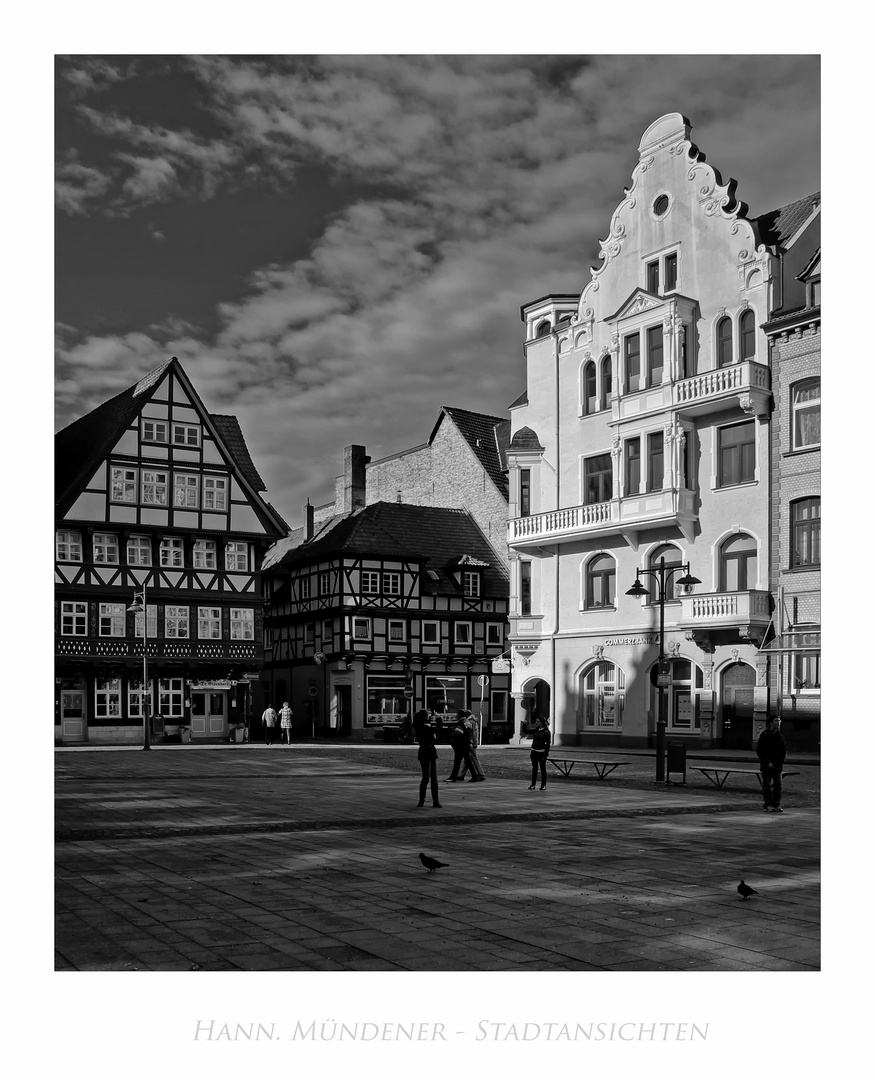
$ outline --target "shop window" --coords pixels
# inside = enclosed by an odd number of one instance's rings
[[[173,606],[167,605],[165,609],[165,638],[189,639],[189,608],[185,606]]]
[[[596,730],[621,730],[625,693],[625,674],[618,666],[606,661],[601,661],[592,665],[581,674],[579,681],[579,712],[585,728]]]
[[[82,563],[82,542],[81,533],[69,530],[59,530],[56,534],[56,559],[60,562]]]
[[[254,640],[254,609],[245,608],[241,609],[230,608],[230,636],[232,640],[245,640],[250,641]]]
[[[197,569],[217,569],[217,544],[215,540],[207,539],[199,539],[194,541],[193,552],[194,567]]]
[[[820,496],[795,501],[790,505],[792,538],[791,551],[791,567],[812,567],[820,565],[820,531],[821,521]]]
[[[462,676],[444,675],[440,676],[425,676],[425,708],[431,709],[448,721],[454,718],[457,711],[467,708],[466,678]]]
[[[135,535],[128,538],[126,546],[126,556],[128,565],[145,566],[152,566],[152,554],[151,541],[149,536]]]
[[[100,637],[125,637],[125,604],[101,603],[99,607],[99,617],[98,632]]]
[[[732,486],[753,481],[755,477],[756,449],[756,421],[752,420],[727,427],[719,428],[717,432],[718,454],[718,488]]]
[[[118,467],[111,467],[110,474],[110,498],[112,502],[125,503],[135,503],[137,499],[138,469]]]
[[[584,464],[584,505],[591,505],[609,501],[612,496],[612,468],[611,457],[609,453],[585,459]]]
[[[127,715],[129,719],[134,718],[143,719],[143,685],[142,678],[129,678],[127,681]]]
[[[121,721],[121,703],[122,699],[121,684],[121,679],[95,679],[95,690],[94,715],[96,720],[111,721]]]
[[[587,563],[585,575],[585,607],[589,609],[613,607],[615,603],[615,589],[616,565],[612,556],[605,554],[599,554]]]
[[[219,477],[203,477],[203,509],[210,510],[224,511],[227,507],[227,479]]]
[[[699,733],[701,728],[699,708],[699,692],[703,686],[703,677],[701,669],[687,660],[679,659],[670,662],[670,684],[666,687],[657,686],[658,665],[654,664],[650,671],[651,706],[655,720],[659,714],[659,696],[663,693],[666,711],[667,731],[674,733]]]
[[[660,567],[660,560],[664,560],[665,567],[679,566],[683,563],[682,555],[678,548],[670,544],[658,546],[650,555],[648,561],[649,568],[654,569]],[[672,574],[666,584],[666,602],[680,599],[676,592],[677,574]],[[658,589],[653,578],[654,585],[649,601],[653,604],[658,604]]]
[[[143,469],[142,474],[142,504],[149,505],[168,506],[168,472]]]
[[[732,323],[730,318],[724,317],[718,323],[716,329],[716,346],[718,367],[723,368],[731,365],[734,360],[733,354]]]
[[[87,636],[87,627],[88,607],[86,603],[74,602],[61,602],[61,634],[65,636]]]
[[[181,538],[165,538],[162,539],[160,547],[160,565],[163,567],[183,567],[184,552],[183,541]]]
[[[198,504],[199,484],[199,476],[191,474],[174,473],[174,506],[181,508],[197,508]]]
[[[751,536],[741,533],[733,536],[723,543],[720,552],[720,591],[749,591],[756,587],[758,572],[756,543]]]
[[[400,723],[408,714],[408,704],[404,692],[408,679],[403,675],[386,674],[375,674],[367,677],[365,725]]]
[[[756,334],[755,315],[753,311],[748,308],[741,316],[739,323],[740,360],[754,360],[756,353]]]
[[[221,640],[221,609],[216,607],[198,607],[198,638],[202,639]]]
[[[802,449],[820,446],[821,440],[820,417],[820,378],[815,378],[796,384],[792,389],[792,413],[793,449]]]
[[[114,534],[102,533],[94,533],[92,540],[92,557],[95,564],[100,563],[117,565],[119,561],[119,551],[118,536]]]

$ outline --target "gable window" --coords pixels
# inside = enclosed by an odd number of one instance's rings
[[[732,536],[722,545],[720,555],[720,591],[745,591],[755,588],[757,580],[757,550],[755,541],[751,536],[742,533]]]
[[[648,328],[646,332],[647,346],[648,386],[661,385],[663,376],[663,330],[661,325]]]
[[[503,626],[499,623],[488,623],[486,627],[486,644],[490,646],[499,646],[503,644]]]
[[[385,572],[383,575],[383,592],[387,595],[396,595],[400,594],[401,588],[401,577],[400,573],[394,572]]]
[[[648,464],[647,490],[650,492],[663,490],[664,476],[664,437],[662,431],[648,434],[647,440]]]
[[[463,591],[465,596],[472,597],[476,597],[480,595],[480,573],[476,572],[464,571],[462,576],[463,580]]]
[[[199,479],[198,475],[174,473],[174,506],[181,507],[196,508],[198,504]]]
[[[793,675],[794,685],[793,692],[800,694],[819,694],[821,686],[820,677],[820,653],[798,653],[793,656]]]
[[[203,639],[221,639],[221,609],[217,607],[198,607],[198,638]]]
[[[353,640],[370,640],[371,634],[371,621],[367,618],[355,617],[353,620]]]
[[[227,510],[227,479],[220,477],[203,477],[203,510]]]
[[[157,638],[157,605],[148,604],[147,607],[147,617],[146,634],[147,638]],[[142,641],[143,635],[143,612],[136,612],[134,619],[134,637]]]
[[[820,420],[820,378],[815,378],[795,385],[792,389],[792,404],[793,420],[792,424],[793,442],[793,450],[819,446],[821,441]]]
[[[659,261],[655,260],[646,264],[645,271],[645,286],[647,291],[657,295],[659,291]]]
[[[82,542],[81,535],[78,531],[60,530],[56,534],[56,559],[61,562],[82,562]]]
[[[151,541],[148,536],[138,535],[128,537],[126,548],[127,563],[130,565],[152,566],[152,556]]]
[[[137,494],[138,472],[135,468],[111,467],[110,497],[112,502],[133,503],[137,502]]]
[[[667,293],[676,290],[677,286],[678,258],[677,252],[666,254],[663,265],[664,271],[664,291]]]
[[[659,568],[662,559],[666,567],[678,566],[682,565],[682,556],[680,550],[673,545],[668,544],[659,546],[653,550],[648,559],[648,564],[651,569]],[[665,590],[665,600],[669,602],[680,599],[676,594],[676,586],[677,574],[673,574],[666,577]],[[649,598],[649,603],[658,604],[658,588],[654,588]]]
[[[525,517],[531,515],[531,470],[527,468],[519,470],[520,512],[520,516]]]
[[[319,594],[323,596],[331,594],[332,590],[331,575],[330,571],[322,571],[319,575]]]
[[[315,644],[315,623],[309,622],[304,625],[304,644],[312,646]]]
[[[469,622],[459,622],[457,621],[454,626],[454,644],[459,645],[459,644],[468,645],[472,644],[472,624]]]
[[[595,363],[590,361],[585,365],[583,377],[584,391],[584,413],[589,414],[597,412],[597,391],[596,368]]]
[[[633,495],[639,493],[641,477],[641,447],[640,438],[636,437],[625,441],[625,495]]]
[[[361,592],[364,594],[375,594],[379,593],[379,573],[376,571],[361,571],[360,579],[361,585]]]
[[[184,565],[183,560],[184,551],[183,546],[183,540],[180,538],[170,538],[166,537],[162,539],[160,547],[160,566],[165,567],[181,567]]]
[[[162,443],[167,443],[168,439],[168,426],[167,422],[148,419],[142,419],[142,439],[147,442]]]
[[[225,546],[225,569],[231,571],[247,571],[249,568],[249,544],[245,542],[227,542]]]
[[[95,679],[95,700],[94,705],[96,719],[119,719],[121,715],[121,679]]]
[[[625,389],[628,394],[639,389],[639,383],[641,368],[640,345],[640,337],[638,332],[624,337],[625,381]]]
[[[254,609],[240,609],[230,608],[230,636],[232,640],[254,640]]]
[[[197,447],[199,444],[199,426],[180,424],[173,424],[172,428],[173,432],[173,441],[174,445]]]
[[[404,620],[390,620],[388,622],[388,640],[391,642],[401,642],[406,641],[406,624]]]
[[[177,639],[189,639],[189,608],[185,606],[169,606],[165,607],[165,637]]]
[[[299,579],[299,596],[300,600],[309,600],[311,597],[311,580],[309,576],[304,576]]]
[[[621,730],[625,693],[625,676],[623,671],[612,663],[600,660],[580,675],[579,688],[579,712],[586,728],[601,730]]]
[[[609,453],[585,459],[584,464],[584,504],[589,505],[596,504],[610,500],[612,496],[612,472],[611,457]]]
[[[217,569],[217,544],[215,540],[209,539],[196,539],[193,545],[193,564],[196,569]]]
[[[718,429],[718,487],[726,487],[753,481],[755,477],[756,449],[756,421],[752,420],[728,427]]]
[[[532,611],[532,566],[531,561],[520,561],[520,584],[519,611],[520,615],[530,615]]]
[[[88,609],[86,603],[76,602],[61,602],[61,634],[67,636],[87,636],[87,619]]]
[[[147,504],[166,506],[168,501],[168,473],[143,469],[142,474],[142,503]]]
[[[717,361],[720,368],[730,366],[733,362],[732,322],[728,317],[724,317],[719,322],[716,329]]]
[[[125,604],[106,603],[99,604],[99,637],[125,637]]]
[[[791,567],[820,566],[821,501],[819,496],[799,500],[791,504]]]
[[[585,605],[587,609],[614,607],[616,569],[614,560],[610,555],[602,554],[590,560],[586,568]]]
[[[740,360],[754,360],[756,351],[756,335],[755,316],[753,311],[749,309],[743,312],[739,324]]]
[[[440,640],[440,623],[437,621],[423,621],[421,629],[422,644],[439,644]]]

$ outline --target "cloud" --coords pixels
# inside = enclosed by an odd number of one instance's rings
[[[56,207],[70,215],[86,215],[93,204],[104,196],[112,184],[112,177],[94,168],[83,165],[75,161],[68,161],[57,165],[56,170],[55,197]]]
[[[166,195],[177,190],[177,173],[173,164],[164,158],[153,158],[137,157],[125,154],[118,154],[119,159],[132,167],[133,173],[122,183],[123,192],[133,201],[141,205],[156,202]]]

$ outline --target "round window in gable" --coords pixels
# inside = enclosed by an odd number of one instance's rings
[[[669,198],[665,193],[657,197],[653,204],[653,212],[656,217],[662,217],[667,212],[669,205]]]

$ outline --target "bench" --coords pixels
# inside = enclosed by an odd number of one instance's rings
[[[763,787],[762,775],[760,770],[748,768],[704,767],[692,766],[694,771],[698,771],[708,778],[711,783],[718,788],[722,788],[730,774],[756,775],[762,791]],[[781,778],[800,775],[799,771],[784,771]]]
[[[579,757],[569,758],[555,758],[549,755],[547,760],[552,764],[565,776],[569,776],[575,764],[589,764],[594,766],[599,779],[603,779],[618,767],[630,765],[629,761],[621,761],[615,762],[591,759],[584,759]]]

